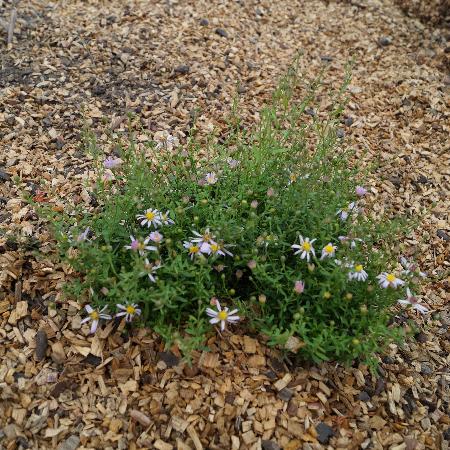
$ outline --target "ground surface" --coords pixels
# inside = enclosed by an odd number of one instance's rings
[[[41,1],[21,1],[12,47],[6,49],[5,34],[0,34],[0,393],[0,448],[66,449],[86,448],[225,449],[270,449],[363,448],[403,450],[448,448],[450,437],[449,385],[450,381],[449,246],[449,77],[444,73],[448,65],[447,31],[407,16],[390,1],[360,0],[341,2],[312,0],[246,1],[64,1],[52,3]],[[326,84],[338,82],[350,57],[355,60],[349,103],[342,126],[345,140],[361,154],[361,161],[380,161],[371,178],[371,194],[368,204],[376,213],[391,210],[422,217],[414,234],[401,243],[404,253],[415,257],[430,275],[423,300],[434,312],[424,318],[415,316],[420,331],[401,349],[394,346],[383,356],[379,376],[371,376],[364,367],[343,368],[335,365],[293,367],[250,337],[230,336],[210,339],[211,353],[197,355],[192,368],[180,363],[175,350],[165,353],[156,337],[142,329],[127,341],[108,327],[92,338],[80,324],[80,305],[59,301],[67,269],[57,264],[49,235],[30,207],[23,202],[14,176],[22,176],[22,186],[38,197],[40,188],[87,205],[92,202],[85,184],[90,164],[80,149],[80,132],[85,122],[97,131],[104,122],[116,129],[124,128],[126,111],[137,113],[133,124],[143,136],[167,129],[183,140],[195,108],[200,108],[200,130],[224,127],[223,119],[237,90],[246,124],[252,125],[275,83],[298,51],[303,52],[302,69],[313,77],[325,63],[329,66]],[[0,0],[0,20],[7,21],[11,3]],[[98,132],[101,146],[107,137]]]

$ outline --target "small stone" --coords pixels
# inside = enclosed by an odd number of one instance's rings
[[[395,362],[395,360],[391,357],[387,355],[383,357],[382,356],[382,360],[384,364],[394,364]]]
[[[200,20],[200,25],[203,26],[208,26],[209,24],[209,20],[205,18],[204,18]]]
[[[382,378],[378,378],[376,382],[375,391],[374,390],[374,395],[378,395],[383,391],[385,390],[385,383],[383,379]]]
[[[359,393],[358,398],[361,401],[367,402],[370,401],[370,397],[368,393],[365,391],[363,391]]]
[[[226,38],[228,37],[228,33],[222,28],[217,28],[215,31],[215,33],[222,37]]]
[[[437,229],[437,236],[444,240],[445,241],[450,241],[450,235],[446,233],[443,229],[439,229],[438,231]]]
[[[391,176],[387,179],[397,188],[399,188],[401,185],[401,178],[397,176]]]
[[[420,332],[415,335],[415,339],[420,343],[424,343],[428,341],[428,339],[425,333],[421,332]]]
[[[305,114],[310,115],[308,116],[315,117],[316,115],[316,113],[314,109],[310,107],[309,107],[305,109]]]
[[[333,57],[325,55],[323,56],[321,56],[320,59],[325,62],[331,62],[333,61]]]
[[[423,364],[422,362],[421,367],[421,374],[425,375],[429,375],[433,373],[433,369],[429,366],[427,364]]]
[[[60,443],[57,448],[57,450],[76,450],[79,446],[80,442],[80,438],[77,436],[73,435],[68,438]]]
[[[174,70],[175,73],[184,74],[190,73],[189,72],[190,70],[190,66],[186,65],[178,65]]]
[[[103,85],[95,85],[92,91],[94,95],[99,96],[104,95],[106,92],[106,87]]]
[[[443,439],[447,441],[450,441],[450,427],[448,428],[447,429],[447,430],[443,432]]]
[[[48,345],[48,339],[45,330],[41,329],[36,333],[35,340],[36,345],[35,352],[36,360],[41,361],[45,358]]]
[[[265,450],[281,450],[281,448],[276,442],[267,440],[263,440],[262,443],[262,449]]]
[[[286,387],[282,389],[281,389],[278,394],[278,398],[279,398],[284,401],[287,402],[291,399],[294,393],[293,390]]]
[[[173,353],[169,352],[160,352],[159,354],[158,352],[158,357],[165,363],[167,367],[173,367],[179,364],[179,358],[174,355]]]
[[[387,46],[391,45],[392,41],[393,40],[389,37],[383,36],[385,37],[381,37],[378,41],[380,45],[384,47]]]
[[[0,181],[9,181],[11,177],[9,174],[4,171],[0,169]]]
[[[346,119],[345,117],[344,124],[349,127],[354,123],[354,119],[351,117],[347,117]]]
[[[330,438],[334,436],[334,432],[333,430],[330,426],[323,422],[321,422],[316,426],[316,430],[318,435],[317,437],[318,441],[322,444],[326,444],[329,442]]]
[[[345,131],[343,129],[339,128],[336,133],[337,137],[341,139],[345,137]]]

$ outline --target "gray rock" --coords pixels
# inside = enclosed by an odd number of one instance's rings
[[[378,40],[378,41],[380,45],[384,47],[387,46],[391,45],[392,41],[393,40],[389,37],[386,36],[382,37]]]
[[[360,400],[366,402],[370,401],[370,397],[368,393],[365,391],[363,391],[359,393],[358,398]]]
[[[262,443],[262,449],[265,450],[281,450],[281,448],[276,442],[267,440],[263,440]]]
[[[226,37],[228,37],[228,33],[222,28],[217,28],[215,31],[215,33],[222,37],[228,38]]]
[[[437,229],[437,236],[444,240],[445,241],[450,241],[450,237],[443,229],[439,229],[438,231]]]
[[[428,365],[423,363],[421,365],[421,374],[425,375],[429,375],[433,373],[433,369]]]
[[[57,448],[57,450],[76,450],[78,447],[80,443],[80,438],[77,436],[73,435],[61,442]]]
[[[186,65],[178,65],[174,70],[175,73],[184,74],[190,73],[189,72],[190,70],[190,66]]]
[[[8,173],[0,169],[0,181],[9,181],[11,177]]]
[[[205,18],[204,18],[200,20],[200,25],[203,26],[208,26],[209,24],[209,20]]]
[[[333,430],[330,426],[323,422],[321,422],[316,426],[316,430],[318,435],[317,437],[318,441],[322,444],[326,444],[329,442],[330,438],[334,436],[334,434],[335,434]]]

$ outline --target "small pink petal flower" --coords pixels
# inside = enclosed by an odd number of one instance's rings
[[[298,294],[304,293],[303,292],[305,287],[305,283],[302,281],[296,280],[294,286],[294,291]]]
[[[254,260],[250,260],[247,264],[248,267],[252,270],[256,268],[257,264],[258,263]]]
[[[356,192],[357,196],[362,197],[367,193],[367,191],[364,187],[360,186],[357,186],[356,188]]]

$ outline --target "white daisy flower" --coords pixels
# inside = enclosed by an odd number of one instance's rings
[[[368,277],[368,275],[361,264],[357,264],[352,267],[352,269],[348,274],[348,276],[349,280],[366,281]]]
[[[215,172],[211,172],[206,174],[204,180],[207,185],[212,185],[216,184],[218,180],[217,176]]]
[[[303,238],[300,234],[299,238],[300,242],[300,245],[296,244],[292,245],[291,248],[296,249],[295,255],[300,254],[300,259],[305,259],[305,257],[308,262],[310,261],[311,253],[315,258],[315,251],[312,244],[313,244],[316,239],[309,240],[311,239],[307,238]]]
[[[190,241],[198,243],[200,247],[204,246],[202,252],[207,253],[208,253],[209,249],[208,248],[210,244],[214,242],[215,236],[211,233],[209,228],[206,228],[203,234],[201,234],[196,231],[192,231],[195,236]]]
[[[76,241],[79,242],[83,242],[87,240],[88,240],[90,231],[90,227],[87,227],[84,231],[77,236]]]
[[[212,318],[210,321],[211,324],[215,324],[220,322],[220,326],[222,331],[224,331],[226,326],[227,322],[231,323],[235,323],[239,321],[240,317],[234,314],[238,312],[238,308],[231,311],[226,306],[223,310],[218,300],[215,300],[215,304],[217,311],[207,307],[206,311],[207,315]]]
[[[200,244],[195,242],[187,241],[186,240],[183,244],[184,248],[186,248],[187,249],[191,259],[193,260],[195,256],[198,256],[201,252]]]
[[[144,213],[144,214],[137,215],[136,217],[140,222],[141,226],[147,226],[148,228],[152,226],[152,225],[156,228],[161,225],[160,213],[161,212],[156,209],[147,209]]]
[[[159,264],[149,262],[148,258],[146,258],[144,264],[144,272],[141,272],[141,275],[148,275],[149,278],[151,282],[156,282],[157,277],[153,274],[162,266]]]
[[[310,174],[308,173],[303,176],[299,176],[299,175],[294,173],[290,173],[289,176],[288,186],[294,183],[298,180],[307,179],[310,177]]]
[[[141,256],[144,256],[146,251],[157,251],[157,247],[148,245],[150,239],[148,236],[144,241],[140,238],[135,238],[134,236],[130,235],[130,239],[131,239],[130,245],[125,246],[125,248],[134,251],[138,252]]]
[[[399,298],[398,303],[402,305],[408,305],[422,314],[424,314],[428,312],[428,308],[424,306],[419,303],[417,298],[412,294],[409,288],[407,288],[406,291],[407,298],[405,299],[400,299]]]
[[[157,231],[153,231],[155,232],[151,232],[148,237],[150,240],[158,244],[162,242],[163,240],[164,239],[162,234]]]
[[[410,275],[418,275],[423,278],[424,278],[428,277],[426,273],[420,271],[418,266],[417,264],[413,262],[409,262],[406,258],[402,256],[400,259],[400,262],[403,268],[402,274],[409,276]]]
[[[328,243],[327,245],[323,247],[321,257],[320,259],[322,260],[325,258],[334,256],[337,248],[337,246],[335,246],[331,243]]]
[[[205,243],[203,243],[200,250],[202,253],[206,253],[209,255],[230,256],[234,256],[231,252],[226,249],[226,245],[222,243],[217,243],[213,241],[212,240],[209,244]]]
[[[160,212],[159,215],[159,219],[163,225],[172,225],[175,223],[174,220],[171,219],[169,215],[170,213],[171,212],[167,211],[164,213]]]
[[[116,317],[120,317],[125,316],[126,323],[127,322],[131,322],[134,318],[136,316],[140,316],[142,311],[139,309],[137,304],[132,303],[128,304],[124,304],[126,305],[118,304],[117,303],[116,307],[121,310],[121,311],[114,316]]]
[[[388,273],[384,272],[377,276],[377,278],[379,281],[380,286],[384,288],[393,287],[391,288],[396,288],[399,286],[404,285],[404,281],[396,277],[393,273]]]
[[[83,324],[89,321],[93,321],[92,322],[90,330],[90,333],[93,334],[96,332],[100,319],[109,320],[111,319],[111,316],[105,313],[107,306],[105,306],[100,310],[92,308],[90,305],[86,305],[85,308],[86,312],[88,313],[88,317],[84,318],[81,322],[81,324]]]
[[[346,208],[343,208],[337,211],[336,215],[340,215],[339,216],[342,221],[348,220],[347,219],[352,212],[357,212],[356,204],[355,202],[351,202]]]
[[[353,263],[355,262],[350,262],[346,259],[343,260],[335,259],[334,262],[336,265],[348,268],[353,268],[355,264]]]

